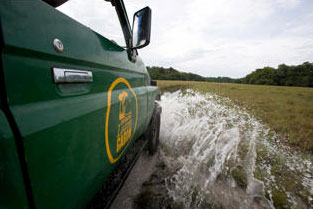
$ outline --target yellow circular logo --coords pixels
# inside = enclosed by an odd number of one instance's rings
[[[135,93],[126,79],[122,78],[117,78],[111,85],[108,91],[108,101],[106,117],[105,126],[105,139],[106,151],[110,162],[114,163],[119,160],[121,156],[122,156],[134,135],[136,130],[137,122],[138,111],[137,98]]]

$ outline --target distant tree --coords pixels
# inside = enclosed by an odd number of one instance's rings
[[[265,67],[261,69],[257,69],[243,78],[238,80],[242,83],[250,84],[267,85],[293,86],[313,87],[313,63],[307,62],[297,66],[288,66],[284,64],[279,65],[277,69],[269,67]]]

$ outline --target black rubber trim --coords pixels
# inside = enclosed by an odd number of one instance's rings
[[[25,157],[25,153],[22,135],[19,131],[18,127],[10,110],[9,107],[7,100],[6,88],[4,75],[3,64],[3,56],[4,42],[1,23],[1,18],[0,20],[0,56],[1,54],[0,61],[0,89],[1,107],[7,119],[13,133],[15,140],[17,151],[19,161],[23,177],[24,184],[28,201],[28,205],[30,209],[35,209],[35,205],[34,198],[32,190],[31,183],[29,175],[26,161]]]

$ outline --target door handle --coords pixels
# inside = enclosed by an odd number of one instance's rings
[[[86,83],[93,82],[93,76],[91,71],[86,71],[71,69],[57,68],[53,68],[53,70],[54,82],[58,84],[59,83]]]

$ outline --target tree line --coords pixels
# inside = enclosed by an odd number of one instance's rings
[[[203,77],[199,75],[193,73],[189,73],[181,72],[171,67],[170,68],[156,67],[147,67],[147,68],[152,79],[157,80],[175,80],[198,81],[216,82],[225,83],[238,83],[247,84],[266,85],[289,86],[313,87],[313,63],[307,62],[302,64],[294,66],[290,66],[283,64],[279,65],[277,68],[267,67],[257,69],[244,77],[239,79],[235,79],[227,77]]]
[[[290,66],[283,64],[279,65],[278,68],[266,67],[256,70],[241,79],[238,79],[238,83],[254,84],[263,85],[267,85],[290,86],[313,87],[313,63],[306,62],[302,64],[295,66]]]
[[[227,77],[204,77],[197,74],[191,73],[181,72],[171,67],[170,68],[166,68],[153,66],[154,67],[147,67],[147,69],[151,77],[151,79],[156,80],[174,80],[193,81],[199,81],[218,82],[229,83],[233,82],[234,79]]]

